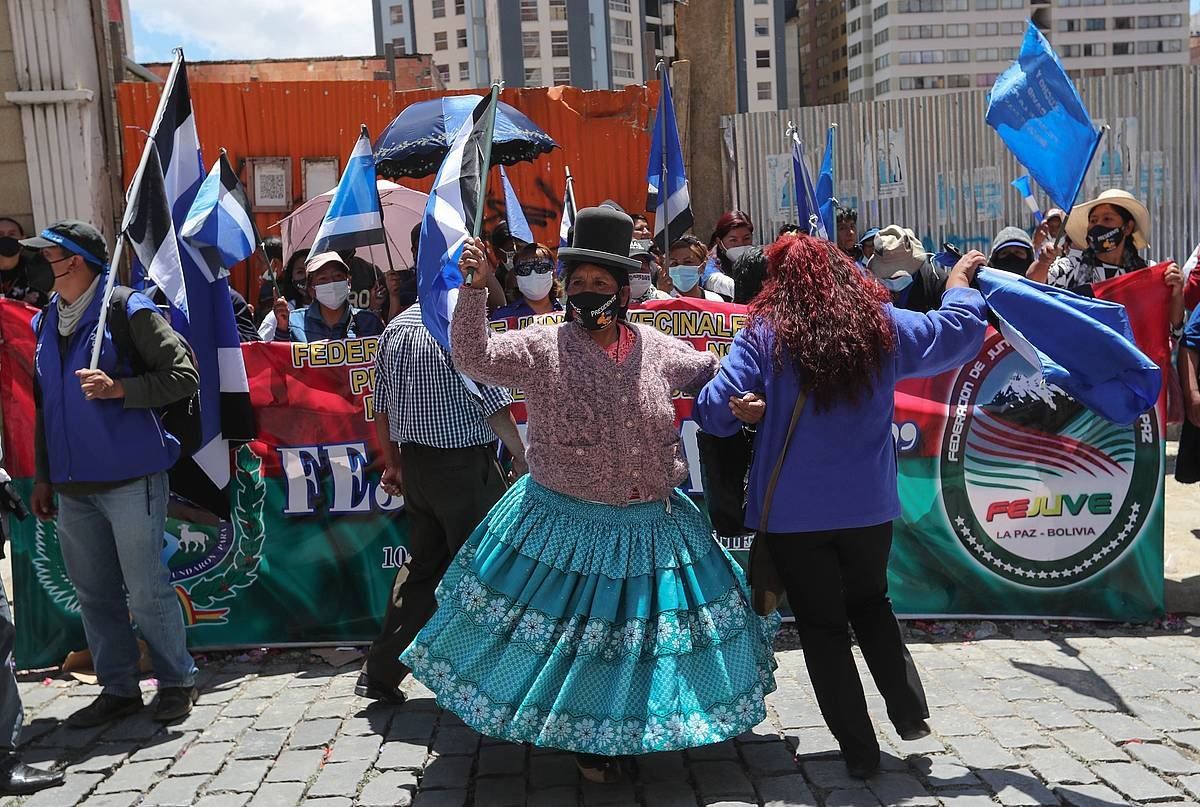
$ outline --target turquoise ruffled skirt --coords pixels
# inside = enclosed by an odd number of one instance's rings
[[[763,619],[752,612],[743,571],[712,538],[707,523],[690,499],[676,492],[669,501],[617,507],[586,502],[551,491],[525,476],[504,495],[455,558],[437,590],[438,610],[400,658],[443,705],[480,733],[507,740],[586,753],[618,755],[674,750],[719,742],[750,729],[765,718],[764,695],[775,689],[773,643],[779,616]]]

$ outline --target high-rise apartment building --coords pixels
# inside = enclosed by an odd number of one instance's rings
[[[884,100],[929,92],[991,87],[997,75],[1005,70],[1017,56],[1027,22],[1031,18],[1052,43],[1069,74],[1075,77],[1126,73],[1141,69],[1188,63],[1189,3],[1183,0],[896,0],[844,0],[846,5],[849,101]]]
[[[510,87],[570,85],[590,89],[614,89],[652,79],[657,60],[673,52],[673,0],[374,0],[376,44],[380,53],[390,43],[397,53],[429,53],[446,87],[453,89],[484,87],[498,79]]]
[[[803,83],[803,105],[812,106],[842,103],[848,99],[848,73],[847,0],[798,0],[798,30],[800,62],[799,80]]]
[[[587,89],[615,89],[652,80],[657,60],[675,56],[674,0],[374,0],[376,44],[379,53],[390,43],[396,52],[429,54],[444,86],[451,89],[484,87],[498,79],[510,87],[570,85]],[[698,88],[706,69],[733,69],[738,79],[738,111],[757,111],[788,106],[788,77],[798,71],[788,69],[786,8],[796,0],[731,0],[735,34],[735,65],[696,64],[692,87]]]

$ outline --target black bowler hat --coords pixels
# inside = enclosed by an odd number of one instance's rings
[[[628,257],[633,230],[633,220],[626,214],[606,206],[599,206],[578,211],[574,224],[574,230],[571,246],[559,249],[559,259],[566,264],[592,263],[613,271],[618,281],[627,280],[627,272],[641,270],[641,261]]]

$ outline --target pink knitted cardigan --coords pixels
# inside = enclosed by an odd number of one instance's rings
[[[617,364],[575,323],[529,327],[499,334],[487,326],[485,304],[487,291],[462,288],[459,296],[451,328],[452,356],[459,370],[479,382],[519,389],[525,393],[528,416],[527,461],[533,479],[547,488],[578,498],[616,505],[625,505],[634,497],[664,500],[688,475],[676,427],[672,391],[696,392],[716,374],[718,358],[647,326],[631,325],[638,335],[632,353]]]

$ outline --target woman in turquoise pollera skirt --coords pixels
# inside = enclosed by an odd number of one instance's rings
[[[690,500],[673,488],[686,477],[671,395],[673,390],[695,391],[715,374],[717,358],[650,328],[625,323],[629,273],[641,265],[626,257],[632,234],[630,217],[607,207],[580,211],[572,247],[559,250],[566,265],[567,322],[500,334],[487,327],[484,285],[490,270],[477,241],[466,244],[460,268],[473,282],[461,289],[452,327],[453,359],[460,370],[482,382],[521,388],[527,397],[529,473],[498,502],[453,561],[438,590],[438,610],[401,658],[444,706],[486,736],[577,752],[581,772],[591,781],[613,781],[620,775],[616,757],[699,746],[735,737],[765,719],[764,695],[775,689],[772,641],[779,618],[763,619],[753,613],[744,576]],[[747,420],[761,418],[762,406],[753,401],[740,409]]]

